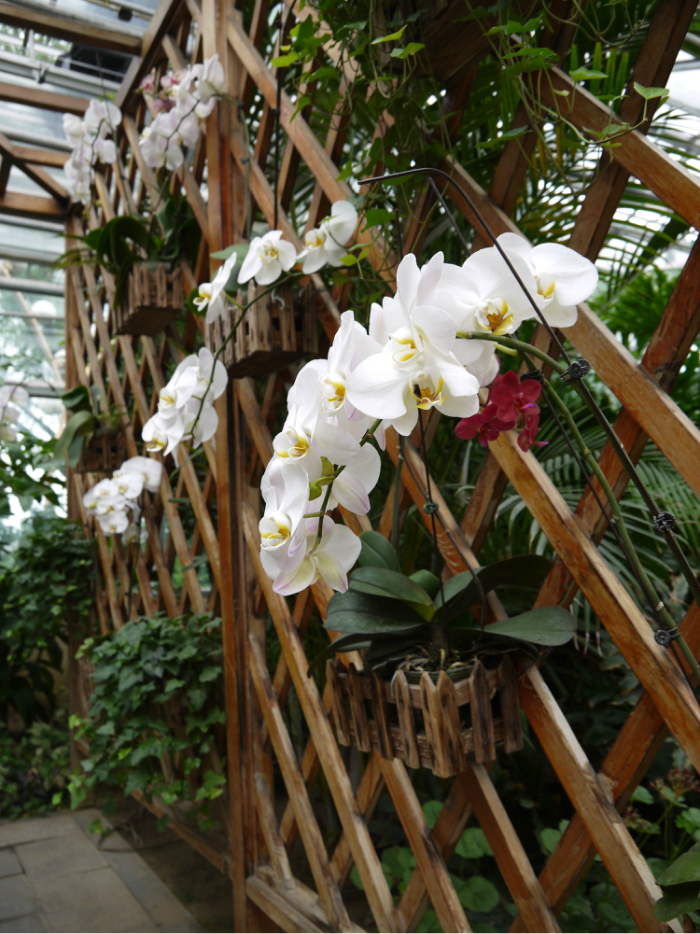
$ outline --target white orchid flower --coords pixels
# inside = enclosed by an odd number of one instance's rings
[[[338,201],[333,204],[330,215],[318,227],[306,232],[304,239],[304,248],[296,259],[303,260],[303,273],[308,274],[316,272],[327,264],[337,268],[342,265],[341,259],[347,252],[345,247],[355,231],[358,220],[358,215],[354,205],[347,201]]]
[[[331,492],[326,508],[332,510],[339,504],[355,514],[361,515],[368,514],[370,507],[369,495],[378,482],[381,468],[381,457],[373,446],[368,443],[363,446],[358,454],[338,475],[333,481]],[[309,511],[319,511],[325,495],[325,486],[321,484],[321,494],[309,503]],[[322,472],[317,475],[308,477],[312,482],[322,479]]]
[[[268,576],[274,579],[283,571],[288,572],[298,565],[305,553],[306,530],[304,519],[309,493],[309,481],[305,469],[298,465],[286,466],[274,458],[270,461],[261,481],[261,493],[266,504],[265,513],[259,524],[261,539],[261,562]]]
[[[146,444],[146,450],[154,452],[158,452],[166,456],[171,453],[177,448],[185,433],[185,418],[181,412],[175,419],[165,422],[158,413],[151,417],[144,426],[142,432],[142,438]]]
[[[142,493],[144,485],[144,479],[141,473],[126,471],[128,472],[115,471],[112,478],[117,485],[120,493],[126,500],[135,501]]]
[[[121,111],[116,105],[109,101],[100,101],[92,98],[84,115],[84,122],[86,127],[91,134],[97,134],[103,137],[112,133],[121,125],[122,115]]]
[[[80,144],[89,131],[87,125],[77,115],[67,113],[63,115],[63,128],[67,138],[74,147]]]
[[[125,473],[134,473],[138,474],[142,477],[144,486],[146,490],[152,493],[156,493],[159,491],[163,468],[162,464],[158,461],[151,458],[136,456],[124,462],[118,470],[113,473],[114,478],[120,477]]]
[[[525,260],[536,282],[538,293],[544,301],[543,315],[551,327],[568,327],[576,323],[578,311],[577,305],[589,298],[596,288],[598,280],[598,271],[593,263],[575,251],[557,243],[543,244],[532,247],[526,239],[514,233],[506,233],[498,237],[498,242],[510,257],[518,256]]]
[[[219,60],[218,53],[210,58],[205,60],[196,73],[195,79],[194,95],[199,101],[195,111],[198,119],[205,119],[213,110],[216,103],[216,99],[222,95],[225,89],[225,76],[223,67]]]
[[[287,595],[297,593],[316,582],[320,576],[336,591],[345,592],[348,586],[347,575],[359,557],[361,546],[359,538],[349,529],[341,525],[337,525],[328,517],[323,517],[321,542],[317,543],[318,518],[305,520],[305,542],[306,548],[303,558],[296,567],[282,572],[276,579],[273,588],[278,594]]]
[[[223,315],[226,307],[226,298],[224,290],[238,258],[234,252],[217,271],[212,282],[200,285],[198,291],[198,297],[194,299],[194,303],[200,312],[206,308],[207,312],[205,322],[210,324]]]
[[[254,278],[259,285],[269,285],[276,281],[282,273],[290,270],[296,262],[296,251],[292,244],[282,239],[283,233],[278,230],[271,230],[262,237],[256,237],[251,241],[249,249],[238,276],[238,283],[243,284]]]
[[[98,515],[97,520],[103,533],[107,535],[116,534],[120,534],[128,529],[129,523],[126,511],[113,511],[103,515]]]
[[[94,153],[102,164],[111,164],[115,162],[117,154],[116,146],[113,140],[104,139],[98,137],[94,143]]]
[[[360,447],[356,438],[338,426],[335,420],[322,417],[322,396],[318,369],[308,363],[300,372],[288,395],[289,413],[282,430],[273,441],[273,448],[277,456],[286,463],[299,463],[307,457],[309,473],[317,473],[320,456],[325,456],[332,464],[347,464],[359,453]]]
[[[205,403],[200,410],[199,401],[192,399],[187,406],[191,418],[186,424],[184,436],[191,439],[192,447],[195,449],[212,438],[215,434],[219,423],[218,415],[212,404]]]
[[[188,356],[181,361],[174,372],[168,385],[177,392],[178,404],[181,408],[192,399],[198,401],[204,400],[205,404],[211,404],[224,392],[228,382],[228,376],[225,365],[216,359],[208,348],[202,347],[197,355],[193,354]]]
[[[409,435],[418,420],[418,410],[438,406],[445,415],[466,417],[478,411],[478,381],[468,373],[452,351],[455,341],[456,324],[453,318],[441,308],[427,302],[432,301],[441,274],[443,258],[441,252],[419,271],[414,255],[410,254],[403,259],[397,271],[397,294],[396,299],[385,301],[384,307],[373,305],[370,332],[371,337],[390,335],[381,352],[362,361],[349,376],[347,384],[347,400],[365,415],[389,421],[401,435]]]
[[[435,303],[452,315],[459,331],[482,332],[500,336],[514,332],[522,321],[536,315],[533,307],[506,263],[494,246],[473,253],[461,267],[444,264],[439,288],[435,296]],[[538,295],[536,282],[526,261],[521,256],[509,254],[509,258],[529,293],[539,308],[544,308],[544,300]],[[479,342],[474,341],[469,348],[461,347],[459,355],[462,362],[466,362],[469,349],[474,359],[480,356],[482,349]]]
[[[381,351],[380,345],[369,336],[365,328],[355,321],[353,311],[346,311],[341,316],[341,324],[335,336],[326,360],[322,359],[311,361],[309,365],[318,371],[320,381],[322,400],[322,412],[327,415],[335,415],[345,406],[346,396],[346,381],[351,371],[364,359]],[[350,406],[349,416],[352,417],[354,409]]]

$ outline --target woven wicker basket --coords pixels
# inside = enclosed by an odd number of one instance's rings
[[[403,672],[398,671],[391,682],[383,681],[375,671],[358,671],[352,663],[346,669],[338,659],[327,662],[327,679],[332,698],[332,714],[339,744],[355,746],[366,753],[375,750],[385,759],[399,758],[412,768],[424,766],[440,777],[449,777],[464,770],[468,761],[479,764],[494,761],[499,749],[509,753],[520,750],[523,746],[517,673],[511,660],[506,654],[497,669],[488,671],[480,661],[475,662],[468,677],[454,683],[443,671],[435,684],[427,672],[422,675],[419,684],[409,684]]]
[[[318,354],[318,342],[316,306],[316,293],[310,286],[300,291],[285,285],[256,299],[257,294],[264,292],[263,288],[251,284],[248,288],[247,298],[239,292],[239,304],[252,303],[241,320],[234,335],[226,345],[221,359],[227,369],[230,378],[255,377],[265,376],[307,356]],[[231,333],[241,315],[240,309],[228,301],[224,315],[207,327],[206,344],[213,353],[218,352]]]
[[[182,285],[181,271],[177,268],[170,273],[164,263],[136,263],[129,272],[123,299],[119,307],[113,308],[113,314],[116,334],[154,336],[164,329],[183,309],[184,295]]]

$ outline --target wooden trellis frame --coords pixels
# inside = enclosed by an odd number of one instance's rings
[[[648,624],[596,548],[607,523],[587,490],[573,513],[532,455],[523,453],[508,433],[493,444],[460,526],[437,492],[440,549],[451,574],[478,565],[478,552],[508,480],[522,497],[559,555],[537,600],[544,605],[571,599],[581,589],[645,689],[597,775],[537,668],[520,681],[523,709],[574,808],[574,817],[538,879],[484,766],[472,766],[457,776],[431,832],[402,761],[370,757],[357,788],[353,789],[327,716],[329,700],[308,676],[302,637],[314,603],[323,615],[330,593],[322,582],[297,597],[293,609],[274,591],[259,562],[259,493],[252,480],[272,455],[270,427],[281,393],[273,375],[260,403],[250,379],[236,380],[218,404],[219,431],[207,448],[204,473],[183,456],[174,486],[165,471],[160,492],[145,504],[148,545],[134,558],[136,588],[123,546],[96,531],[103,586],[98,606],[105,630],[139,613],[215,610],[222,615],[227,699],[228,814],[221,824],[235,827],[227,849],[176,825],[213,863],[232,874],[236,930],[353,931],[342,893],[353,863],[359,873],[378,930],[414,930],[430,900],[444,931],[471,930],[445,865],[468,821],[474,816],[484,831],[519,913],[511,930],[558,931],[557,917],[598,852],[640,930],[667,930],[652,915],[659,889],[619,815],[670,730],[700,770],[700,709],[673,657],[654,642]],[[272,225],[274,213],[273,191],[263,171],[276,103],[276,80],[260,53],[269,3],[257,0],[249,35],[232,0],[163,0],[116,100],[127,114],[119,148],[126,174],[98,176],[100,211],[89,214],[92,227],[157,192],[157,179],[142,161],[136,141],[146,113],[134,90],[153,64],[182,65],[191,23],[195,23],[194,57],[201,60],[217,52],[226,68],[229,94],[249,104],[256,88],[264,102],[254,153],[248,153],[237,110],[221,102],[210,118],[193,160],[172,182],[185,192],[204,234],[195,270],[182,269],[185,289],[210,277],[209,254],[244,237],[246,168],[253,200]],[[615,427],[635,461],[650,437],[700,495],[700,433],[667,395],[700,327],[700,247],[696,244],[640,365],[585,306],[565,336],[590,362],[624,406]],[[71,269],[66,288],[67,383],[106,386],[106,399],[134,416],[124,416],[128,455],[135,455],[141,427],[153,411],[167,369],[193,347],[201,323],[188,316],[181,334],[170,327],[159,339],[113,335],[112,316],[102,314],[113,285],[104,270]],[[571,245],[595,260],[630,173],[697,228],[700,214],[700,180],[666,157],[644,134],[647,125],[620,138],[613,160],[602,166],[574,226]],[[328,202],[349,196],[333,160],[341,151],[345,127],[339,123],[321,142],[284,93],[279,117],[287,139],[281,170],[279,226],[295,245],[299,241],[286,213],[300,159],[317,178],[308,225],[323,216]],[[489,196],[449,158],[443,166],[472,196],[496,233],[516,229],[509,218],[535,142],[532,133],[505,146]],[[664,86],[696,5],[694,0],[660,2],[632,78],[647,86]],[[381,794],[390,794],[418,865],[395,907],[367,826]],[[322,770],[343,830],[331,854],[324,844],[308,795]],[[408,439],[403,474],[403,505],[425,503],[426,476],[414,439]],[[281,712],[293,684],[311,736],[299,762]],[[605,126],[611,115],[598,101],[578,87],[569,119],[581,129]],[[300,835],[314,882],[315,892],[293,877],[287,851]],[[269,612],[283,650],[275,671],[268,670],[262,617]],[[600,462],[620,497],[628,479],[607,446]],[[700,653],[700,608],[692,604],[682,629],[693,650]],[[319,321],[330,340],[339,325],[339,311],[326,292]],[[272,779],[272,755],[280,768],[288,801],[278,821]],[[450,104],[459,114],[474,76],[466,72],[450,88]],[[192,560],[205,551],[213,586],[205,595]],[[82,477],[71,477],[70,514],[81,517]],[[565,48],[570,27],[565,24],[545,39],[552,48]],[[188,497],[195,519],[188,539],[178,500]],[[641,115],[631,97],[624,101],[620,119],[637,120]],[[457,197],[457,205],[485,244],[479,222]],[[552,68],[553,89],[570,89],[569,77]],[[426,217],[432,201],[427,193],[416,204],[417,220]],[[370,527],[365,517],[344,516],[355,532]],[[389,533],[393,492],[378,528]],[[388,452],[398,462],[398,439],[389,431]],[[416,223],[405,232],[410,246],[421,239]],[[75,217],[68,224],[68,237],[83,232]],[[198,190],[206,166],[208,201]],[[179,593],[173,575],[176,558],[182,573]],[[433,413],[427,432],[432,439],[439,416]],[[210,517],[215,497],[218,531]]]

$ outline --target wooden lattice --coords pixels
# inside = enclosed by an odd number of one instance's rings
[[[519,913],[511,930],[558,931],[557,917],[598,852],[640,930],[666,930],[654,917],[652,906],[661,893],[619,814],[670,730],[700,770],[700,708],[674,658],[654,642],[648,623],[596,548],[608,522],[587,490],[573,513],[532,454],[523,453],[508,433],[493,444],[464,517],[459,525],[433,485],[440,548],[450,574],[477,567],[480,548],[507,482],[521,495],[558,556],[537,600],[541,604],[567,603],[580,588],[645,689],[597,774],[536,666],[520,679],[520,702],[576,813],[538,879],[484,765],[462,760],[435,826],[430,830],[403,760],[372,752],[356,788],[352,784],[329,719],[331,691],[321,696],[308,673],[303,637],[314,604],[323,616],[330,593],[322,582],[297,597],[292,609],[274,590],[259,561],[259,472],[272,455],[270,426],[284,391],[276,373],[271,374],[261,401],[250,378],[235,379],[218,403],[219,429],[198,466],[183,455],[173,484],[169,459],[159,493],[147,499],[144,513],[149,542],[128,560],[118,538],[107,539],[95,529],[103,583],[98,606],[105,631],[140,613],[214,610],[222,615],[226,674],[228,791],[221,828],[236,827],[225,846],[201,838],[181,823],[178,830],[233,878],[236,930],[358,930],[349,918],[342,891],[355,864],[376,925],[380,931],[414,930],[430,901],[445,932],[471,930],[445,865],[469,819],[480,822]],[[190,162],[178,171],[171,186],[185,193],[204,234],[195,268],[182,270],[184,292],[210,277],[209,255],[245,236],[245,177],[254,201],[272,226],[275,196],[264,171],[278,88],[259,50],[266,29],[268,2],[257,0],[249,35],[232,0],[163,0],[116,100],[127,115],[119,148],[126,174],[97,175],[100,209],[89,214],[93,229],[128,207],[158,200],[157,180],[140,155],[136,139],[147,115],[135,88],[151,66],[182,66],[192,25],[195,61],[217,53],[226,66],[229,95],[249,105],[256,91],[264,101],[257,139],[250,153],[236,107],[219,103]],[[700,247],[696,243],[640,366],[586,306],[565,336],[587,359],[623,405],[615,429],[636,462],[650,438],[698,494],[700,433],[667,395],[700,327]],[[202,321],[184,315],[157,337],[116,335],[114,313],[104,319],[103,300],[113,297],[113,283],[106,272],[85,267],[71,269],[66,288],[67,385],[98,386],[124,417],[127,456],[135,456],[141,428],[155,410],[156,396],[174,365],[194,347]],[[621,136],[588,191],[569,244],[595,260],[629,176],[634,175],[691,225],[698,226],[700,183],[643,135],[647,125]],[[332,159],[342,151],[342,120],[320,141],[283,92],[279,117],[286,136],[280,180],[279,229],[299,248],[299,239],[286,215],[300,159],[317,179],[308,225],[314,226],[331,202],[351,194]],[[509,218],[536,142],[531,132],[506,144],[488,196],[448,155],[441,166],[469,192],[496,233],[517,229]],[[669,0],[659,5],[632,78],[646,86],[664,87],[695,8],[695,0]],[[381,794],[390,795],[418,865],[395,906],[368,827]],[[567,97],[555,93],[574,90],[571,80],[555,67],[541,89],[548,105],[572,101],[568,119],[581,130],[602,129],[617,118],[581,87]],[[416,503],[425,521],[427,479],[414,437],[406,440],[401,506]],[[329,853],[312,807],[309,792],[322,771],[343,831]],[[293,684],[310,738],[298,759],[282,711]],[[339,326],[339,309],[316,276],[319,322],[330,340]],[[300,836],[316,891],[294,878],[287,853]],[[549,46],[565,49],[574,5],[561,0]],[[425,193],[405,233],[405,250],[415,246],[433,201]],[[268,669],[263,616],[269,612],[283,651],[273,672]],[[608,445],[600,463],[619,497],[628,480]],[[700,609],[693,603],[681,628],[693,651],[700,652]],[[81,496],[94,477],[72,474],[70,513],[83,518]],[[459,114],[472,83],[463,72],[449,106]],[[281,771],[286,799],[281,819],[273,781],[273,757]],[[641,116],[641,103],[625,98],[618,119],[635,123]],[[476,246],[485,245],[484,232],[466,202],[456,204],[476,231]],[[379,522],[379,532],[390,533],[393,492]],[[370,527],[367,518],[347,515],[344,520],[357,532]],[[389,431],[386,449],[397,464],[398,438]],[[373,256],[391,286],[391,274],[375,246]],[[68,223],[68,238],[85,233],[75,217]],[[209,586],[194,560],[205,555]],[[546,334],[538,330],[534,340],[551,352]],[[433,438],[439,415],[432,413],[427,436]],[[471,68],[485,51],[470,47]],[[207,201],[199,190],[206,166]],[[298,16],[315,15],[309,5]]]

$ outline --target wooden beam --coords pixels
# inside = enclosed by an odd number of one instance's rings
[[[15,158],[34,165],[49,166],[59,168],[63,168],[70,155],[66,152],[61,152],[53,150],[46,150],[34,147],[14,145]]]
[[[0,154],[4,160],[9,159],[31,180],[50,194],[60,203],[67,205],[69,198],[68,192],[47,172],[43,168],[29,164],[19,157],[13,144],[4,134],[0,133]]]
[[[82,117],[87,109],[89,103],[88,99],[47,90],[38,86],[29,87],[3,81],[0,84],[0,101],[25,105],[54,112],[69,113]],[[4,20],[0,13],[0,21]]]
[[[46,4],[32,0],[0,0],[0,21],[6,25],[29,29],[41,34],[80,43],[86,45],[133,55],[139,54],[141,46],[141,37],[135,32],[127,30],[116,30],[100,23],[95,19],[79,16],[64,9],[59,12]]]
[[[26,194],[12,191],[8,191],[0,197],[0,214],[33,218],[44,218],[48,217],[58,220],[63,219],[68,211],[53,198]]]

